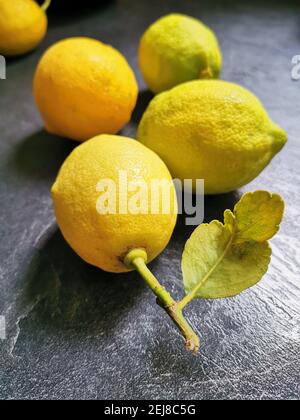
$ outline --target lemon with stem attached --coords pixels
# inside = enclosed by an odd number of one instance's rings
[[[52,0],[45,0],[41,7],[35,0],[15,0],[11,1],[5,0],[0,0],[0,53],[7,57],[23,55],[36,48],[42,41],[46,34],[48,22],[46,14],[46,11]]]
[[[183,315],[182,310],[146,266],[166,248],[174,229],[177,218],[177,198],[172,178],[165,164],[154,152],[132,139],[120,136],[102,135],[89,140],[75,149],[64,163],[52,188],[52,194],[57,222],[66,240],[78,255],[87,262],[108,272],[121,273],[136,269],[157,297],[160,304],[169,314],[184,336],[189,350],[197,351],[199,347],[199,339]]]
[[[122,261],[129,251],[136,248],[144,248],[149,262],[157,257],[167,245],[173,232],[177,218],[177,202],[175,189],[169,172],[163,161],[153,152],[133,139],[119,136],[102,135],[89,140],[75,149],[63,164],[52,190],[56,216],[63,235],[74,250],[87,262],[109,272],[125,272],[130,270]],[[154,190],[156,182],[158,188]]]

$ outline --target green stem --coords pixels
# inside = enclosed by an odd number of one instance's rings
[[[194,298],[194,293],[189,293],[191,294],[185,295],[185,297],[183,299],[178,302],[178,304],[181,310],[183,310]]]
[[[195,353],[199,350],[200,341],[199,338],[190,325],[184,317],[182,310],[178,302],[175,301],[167,290],[163,287],[152,273],[147,266],[147,254],[144,250],[136,249],[132,251],[125,257],[124,262],[127,266],[135,268],[157,297],[158,304],[166,311],[185,338],[186,342],[186,349]]]
[[[41,5],[41,9],[45,12],[46,12],[50,5],[52,0],[45,0],[43,4]]]

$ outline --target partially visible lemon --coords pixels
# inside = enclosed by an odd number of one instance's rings
[[[222,58],[217,39],[213,32],[198,20],[191,17],[179,14],[171,14],[160,19],[153,24],[149,28],[142,37],[139,49],[139,65],[145,81],[148,86],[155,94],[169,89],[179,84],[196,79],[203,79],[218,78],[222,65]]]
[[[159,255],[168,244],[176,223],[177,215],[177,204],[176,193],[171,176],[164,162],[153,152],[133,139],[118,136],[106,135],[101,135],[82,144],[74,150],[63,165],[52,189],[52,193],[57,221],[65,238],[72,248],[87,262],[109,272],[125,272],[130,270],[124,263],[124,259],[131,250],[142,249],[147,252],[149,262]],[[158,181],[165,185],[159,194],[151,194],[152,186]],[[99,198],[108,206],[107,212],[99,210]],[[136,203],[137,209],[131,206],[131,199]],[[167,203],[162,201],[168,199]]]
[[[138,132],[138,140],[153,150],[164,160],[174,177],[182,180],[187,179],[205,179],[205,193],[210,194],[216,194],[229,192],[244,186],[258,176],[285,144],[287,140],[286,133],[277,125],[272,122],[263,106],[256,96],[247,90],[235,84],[222,81],[209,80],[211,81],[194,81],[183,84],[167,92],[160,94],[152,100],[141,121]]]
[[[124,56],[112,47],[94,39],[86,38],[69,38],[55,44],[47,50],[38,65],[34,79],[34,95],[39,109],[45,122],[46,129],[52,133],[79,141],[83,141],[100,134],[116,134],[130,119],[137,100],[138,88],[135,76]]]
[[[33,0],[0,0],[0,53],[8,57],[21,55],[29,52],[38,46],[45,36],[47,29],[47,17],[43,9],[39,6],[37,2]]]

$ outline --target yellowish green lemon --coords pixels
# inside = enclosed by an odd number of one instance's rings
[[[35,0],[0,0],[0,53],[8,57],[21,55],[29,52],[35,48],[43,39],[47,30],[47,18],[44,11]]]
[[[287,140],[286,133],[279,126],[272,122],[263,106],[256,96],[244,88],[232,83],[221,81],[212,80],[188,82],[159,95],[152,100],[141,121],[138,132],[138,140],[156,152],[165,162],[175,178],[184,179],[205,179],[205,193],[210,194],[216,194],[230,192],[247,184],[259,175],[272,159],[282,148]]]
[[[100,135],[82,144],[74,150],[63,165],[52,189],[52,193],[57,221],[66,240],[79,256],[87,262],[109,272],[125,272],[130,270],[124,263],[124,259],[131,250],[138,249],[146,250],[149,262],[160,254],[168,244],[176,223],[177,215],[177,203],[175,190],[170,173],[162,160],[153,152],[135,140],[118,136]],[[165,182],[165,187],[161,190],[161,194],[151,194],[153,181]],[[103,199],[107,205],[107,212],[100,210],[98,202]],[[169,206],[164,206],[162,197],[169,196]],[[128,192],[121,183],[128,186]],[[115,209],[114,204],[115,196],[117,200]],[[135,201],[134,212],[132,205]],[[145,209],[142,202],[147,204]]]
[[[123,55],[112,47],[94,39],[86,38],[69,38],[55,44],[46,52],[39,62],[34,79],[34,94],[38,107],[45,122],[46,129],[52,133],[79,141],[83,141],[100,134],[115,134],[129,121],[137,100],[138,90],[136,79],[132,70]]]
[[[196,79],[203,79],[218,78],[222,65],[222,58],[217,39],[213,32],[198,20],[181,14],[171,14],[160,19],[153,24],[149,28],[142,37],[139,49],[139,65],[145,81],[148,86],[155,94],[169,89],[179,84]]]

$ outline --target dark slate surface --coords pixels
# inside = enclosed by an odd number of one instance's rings
[[[63,399],[67,398],[132,399],[298,399],[300,395],[300,341],[299,220],[300,198],[299,140],[300,84],[291,80],[291,58],[300,52],[299,7],[292,1],[212,1],[122,0],[92,9],[68,12],[59,16],[52,11],[48,37],[39,49],[26,57],[8,62],[7,81],[0,81],[0,180],[1,217],[0,230],[1,275],[0,314],[7,320],[7,339],[0,342],[0,399]],[[49,189],[61,164],[73,147],[75,143],[46,134],[31,95],[31,80],[38,58],[46,47],[63,37],[83,35],[96,37],[117,47],[124,53],[138,74],[141,90],[139,104],[132,123],[124,130],[124,134],[135,136],[137,122],[150,97],[137,71],[136,52],[140,35],[153,20],[170,11],[181,11],[201,18],[217,32],[224,55],[223,78],[240,83],[253,90],[263,101],[273,118],[289,132],[289,144],[264,173],[243,191],[263,188],[278,192],[285,198],[287,205],[285,221],[280,234],[273,242],[274,257],[268,274],[260,285],[236,298],[227,300],[194,302],[188,310],[189,318],[202,337],[202,349],[198,357],[186,353],[179,334],[162,311],[157,308],[151,293],[135,274],[117,276],[106,274],[85,264],[69,249],[56,227],[49,193]],[[181,294],[180,258],[184,243],[191,232],[181,217],[172,242],[166,252],[153,265],[154,271],[177,297]],[[233,206],[240,192],[206,199],[206,219],[220,218],[224,209]]]

